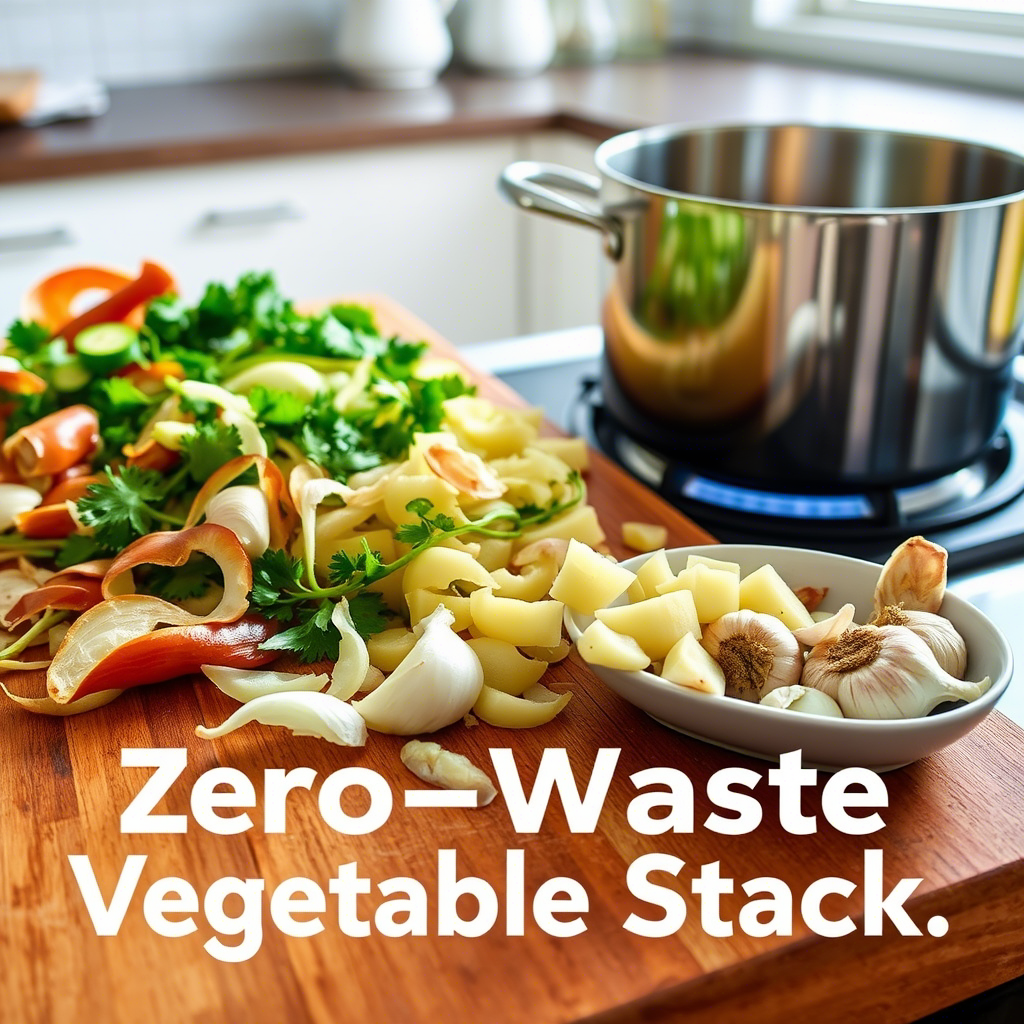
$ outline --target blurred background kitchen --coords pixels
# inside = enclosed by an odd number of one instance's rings
[[[1011,146],[1024,144],[1024,0],[457,0],[382,0],[0,0],[0,116],[26,123],[0,127],[0,307],[13,313],[23,289],[53,267],[77,261],[136,265],[143,255],[161,259],[174,269],[188,291],[252,267],[272,267],[292,294],[313,298],[354,291],[387,291],[459,344],[597,322],[604,260],[589,233],[519,215],[495,192],[498,172],[516,158],[549,160],[591,170],[598,142],[624,129],[668,121],[808,121],[931,130]]]

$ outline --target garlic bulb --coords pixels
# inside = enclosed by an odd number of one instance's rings
[[[800,685],[791,685],[773,690],[764,696],[760,702],[762,705],[799,712],[839,718],[844,717],[838,703],[823,691]]]
[[[774,616],[747,610],[741,610],[724,615],[705,629],[700,643],[722,669],[726,682],[725,695],[757,703],[767,693],[777,688],[797,683],[800,677],[802,661],[800,644],[790,629]]]
[[[967,653],[966,642],[949,620],[929,612],[912,610],[908,611],[898,606],[887,605],[873,618],[871,624],[878,626],[887,625],[904,625],[926,642],[942,669],[958,679],[963,679],[966,667]]]
[[[226,488],[215,495],[209,502],[206,509],[206,521],[226,527],[234,533],[250,558],[254,559],[266,552],[270,542],[270,524],[266,498],[260,488],[252,485],[234,485]]]
[[[918,610],[936,613],[940,609],[946,588],[948,555],[945,549],[919,536],[915,536],[902,544],[894,551],[883,567],[874,593],[874,613],[878,613],[887,605],[901,606],[908,610]]]
[[[801,680],[802,685],[821,690],[835,699],[846,717],[868,719],[898,719],[924,716],[945,701],[973,701],[986,692],[992,683],[988,677],[977,683],[963,682],[944,671],[925,642],[908,628],[897,625],[869,626],[848,630],[836,639],[818,645],[808,655]]]
[[[454,615],[446,606],[440,605],[420,623],[423,632],[414,646],[390,676],[366,697],[352,704],[370,728],[380,732],[402,735],[432,732],[460,720],[475,704],[483,686],[483,669],[473,649],[453,631]]]

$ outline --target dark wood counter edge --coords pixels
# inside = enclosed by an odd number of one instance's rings
[[[600,139],[611,137],[616,131],[579,118],[553,115],[519,115],[415,124],[368,124],[333,130],[313,129],[218,139],[167,141],[152,144],[80,153],[69,152],[0,160],[0,184],[30,183],[34,181],[207,163],[337,151],[348,149],[442,140],[488,137],[562,128]]]
[[[882,937],[868,938],[856,933],[824,943],[809,938],[729,968],[713,971],[687,984],[668,988],[634,1002],[587,1018],[577,1024],[740,1024],[756,1019],[762,1024],[862,1024],[865,1015],[881,1013],[887,1024],[906,1024],[1024,975],[1024,949],[1002,946],[999,922],[1020,920],[1024,913],[1024,859],[939,892],[931,892],[906,903],[918,923],[939,912],[949,921],[949,932],[969,940],[970,955],[945,955],[944,938],[900,936],[890,924]],[[918,979],[901,978],[879,988],[878,979],[887,973],[874,969],[892,955],[930,964]],[[801,1004],[792,1004],[793,987],[787,982],[798,967],[805,977],[818,978],[820,983],[804,987]],[[936,981],[937,963],[942,963],[944,972],[964,985],[951,1000],[948,988]],[[837,978],[833,969],[836,943],[843,945],[847,970]],[[962,981],[965,974],[978,980]],[[773,1014],[774,1005],[785,1008]]]

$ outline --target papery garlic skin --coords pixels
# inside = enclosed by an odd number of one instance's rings
[[[897,606],[887,605],[872,620],[872,625],[904,625],[926,642],[942,669],[958,679],[963,679],[966,668],[967,652],[966,642],[948,619],[933,613],[913,610],[908,611]]]
[[[803,661],[799,642],[789,628],[773,616],[743,609],[725,615],[705,628],[701,644],[722,669],[726,682],[725,695],[755,702],[774,689],[799,682]]]
[[[766,706],[829,717],[844,718],[843,713],[837,702],[823,691],[801,685],[792,685],[772,690],[761,699],[760,704]]]
[[[817,645],[808,655],[800,682],[826,693],[837,701],[845,717],[876,720],[922,717],[945,701],[973,701],[983,695],[992,683],[988,676],[977,684],[959,680],[943,670],[924,641],[906,627],[897,625],[869,626],[848,630],[835,640]]]
[[[883,567],[874,593],[874,613],[879,613],[886,605],[901,606],[907,610],[918,610],[937,613],[942,603],[946,588],[948,554],[945,549],[918,535],[909,539],[896,548]]]
[[[472,648],[452,630],[454,615],[446,606],[441,605],[421,622],[422,633],[414,646],[394,671],[366,697],[352,704],[372,730],[404,736],[432,732],[459,720],[474,706],[484,684],[483,671],[480,662]]]
[[[223,526],[233,532],[251,559],[257,558],[266,551],[270,543],[270,523],[266,498],[260,488],[252,485],[236,485],[227,487],[213,496],[207,505],[205,513],[207,522]]]

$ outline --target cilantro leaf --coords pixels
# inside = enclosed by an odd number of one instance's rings
[[[373,592],[364,592],[348,599],[349,611],[356,631],[365,639],[389,627],[389,614],[381,594]]]
[[[258,421],[273,426],[289,426],[300,422],[306,415],[307,405],[301,398],[292,393],[257,385],[248,393],[248,399]]]
[[[113,554],[114,550],[107,547],[97,541],[95,537],[82,534],[72,534],[67,537],[61,550],[57,555],[55,561],[58,569],[64,569],[77,564]]]
[[[303,663],[325,660],[336,661],[339,655],[340,636],[331,621],[333,606],[330,601],[324,600],[314,607],[306,606],[299,610],[299,623],[273,636],[261,645],[261,650],[291,651],[297,654]]]
[[[84,497],[77,502],[78,515],[85,525],[93,528],[95,540],[99,544],[115,550],[121,550],[138,537],[151,532],[156,517],[149,505],[163,501],[165,484],[160,474],[154,471],[125,466],[117,473],[108,472],[107,479],[90,485]]]
[[[173,602],[201,596],[206,593],[220,574],[217,564],[208,556],[194,553],[184,565],[174,567],[164,566],[153,566],[148,569],[146,576],[146,591]]]
[[[302,559],[292,558],[285,550],[269,549],[252,562],[253,584],[249,600],[264,614],[270,617],[285,620],[290,619],[294,614],[294,605],[281,600],[295,587],[300,584],[303,570]]]
[[[128,380],[120,376],[92,381],[85,395],[85,402],[96,411],[100,424],[100,431],[104,444],[104,453],[107,461],[118,456],[124,446],[136,440],[155,402],[161,400],[162,394],[154,397],[148,396]]]
[[[197,424],[195,432],[184,437],[182,441],[182,450],[190,477],[198,484],[202,484],[217,470],[232,459],[240,455],[242,442],[239,432],[235,426],[226,424],[218,419]]]
[[[25,357],[32,357],[44,350],[51,340],[51,331],[43,325],[34,321],[18,320],[14,321],[7,330],[5,352],[18,358],[23,364],[27,361]]]
[[[353,332],[358,332],[373,336],[379,335],[379,331],[373,311],[367,307],[354,304],[336,304],[331,306],[330,313],[341,324]]]

